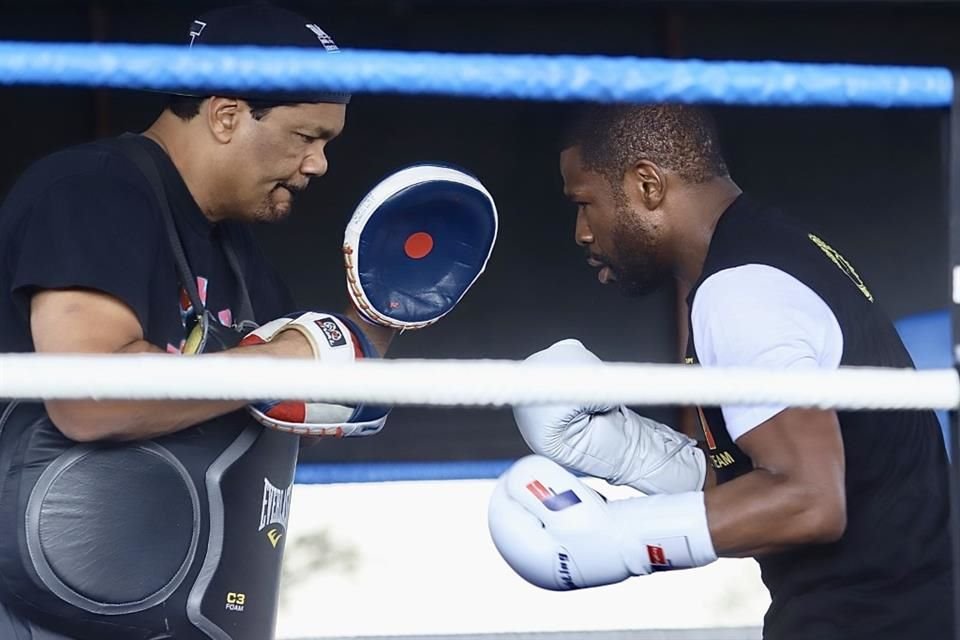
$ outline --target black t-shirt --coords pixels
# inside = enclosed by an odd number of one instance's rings
[[[181,287],[160,208],[148,181],[132,161],[117,148],[114,141],[106,140],[59,151],[35,163],[17,182],[0,209],[0,288],[0,352],[28,352],[34,350],[29,328],[29,306],[32,293],[40,289],[79,287],[106,292],[127,304],[138,317],[147,341],[170,352],[179,352],[187,333],[191,306]],[[144,137],[140,140],[156,160],[189,264],[196,279],[200,296],[210,313],[227,327],[237,323],[240,306],[240,288],[222,247],[225,240],[235,249],[258,325],[294,310],[290,294],[258,249],[248,226],[230,221],[212,224],[204,217],[170,159],[160,147]]]
[[[764,624],[765,637],[778,640],[945,638],[952,636],[952,584],[949,521],[948,461],[939,425],[933,411],[840,411],[838,417],[844,447],[847,523],[844,535],[835,543],[804,546],[757,558],[773,600]],[[801,294],[813,299],[834,319],[821,335],[838,335],[839,353],[832,354],[832,365],[912,368],[912,362],[892,324],[853,265],[819,237],[772,210],[766,209],[741,196],[722,216],[717,224],[700,279],[690,293],[691,327],[687,361],[709,363],[709,345],[695,343],[693,326],[701,326],[700,336],[722,336],[787,332],[780,344],[788,347],[799,318],[771,331],[766,325],[743,332],[729,328],[729,322],[746,322],[736,312],[752,314],[773,304],[796,305]],[[720,407],[704,407],[699,418],[719,484],[752,471],[752,461],[737,445],[730,432],[742,432],[743,425],[728,425]],[[784,277],[781,288],[766,292],[748,277],[760,270]],[[728,296],[715,298],[713,317],[701,306],[714,297],[697,295],[724,280]],[[717,306],[734,307],[732,318],[716,312]],[[802,289],[783,295],[789,280]],[[725,325],[704,332],[704,323]]]
[[[293,479],[299,439],[258,426],[244,411],[237,411],[150,442],[98,447],[77,445],[61,435],[43,413],[40,403],[28,402],[3,415],[0,456],[0,520],[7,526],[0,538],[0,599],[36,624],[78,638],[152,637],[168,630],[179,638],[213,637],[212,628],[227,629],[236,639],[266,637],[274,625],[282,543],[245,524],[261,512],[268,486],[288,491]],[[191,352],[185,338],[194,326],[195,313],[181,284],[162,209],[147,178],[113,139],[61,151],[39,161],[21,177],[0,209],[0,352],[33,352],[29,321],[30,297],[37,290],[75,286],[104,292],[128,304],[139,320],[147,341],[170,352]],[[294,310],[289,293],[262,256],[247,226],[231,222],[211,224],[202,214],[172,162],[159,146],[144,138],[134,140],[153,156],[206,314],[225,326],[261,324]],[[241,618],[222,608],[225,596],[240,583],[250,599]],[[144,524],[156,519],[159,503],[171,535]],[[218,330],[224,344],[235,344],[241,331]],[[168,589],[162,585],[183,563],[188,570]],[[107,614],[99,608],[103,602],[124,606]],[[117,579],[115,565],[136,566]],[[199,554],[190,548],[191,533],[196,537]],[[283,521],[271,530],[274,535],[287,525]]]

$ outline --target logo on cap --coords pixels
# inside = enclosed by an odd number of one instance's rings
[[[315,34],[326,51],[332,53],[339,52],[339,48],[331,37],[319,27],[315,24],[309,23],[304,26]]]
[[[207,23],[198,20],[194,20],[191,25],[189,33],[190,37],[190,41],[189,46],[193,46],[195,39],[201,35],[204,29],[207,25]]]

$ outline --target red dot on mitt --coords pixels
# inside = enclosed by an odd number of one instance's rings
[[[410,235],[407,239],[404,245],[404,250],[407,256],[412,259],[421,259],[425,257],[432,251],[434,244],[432,236],[425,232],[417,232]]]

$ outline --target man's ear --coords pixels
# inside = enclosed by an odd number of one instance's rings
[[[648,160],[639,160],[624,174],[624,191],[632,201],[639,203],[648,210],[653,210],[659,207],[664,197],[666,185],[665,175],[659,166]]]
[[[235,133],[238,125],[241,113],[241,104],[238,99],[214,96],[208,99],[206,103],[206,119],[209,130],[215,139],[224,144],[229,142]]]

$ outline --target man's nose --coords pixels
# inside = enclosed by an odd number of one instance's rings
[[[580,247],[593,243],[594,239],[593,235],[585,216],[582,213],[578,212],[575,228],[575,241]]]
[[[315,150],[310,151],[301,164],[300,170],[302,174],[312,177],[321,177],[328,171],[328,162],[323,149],[320,148]]]

